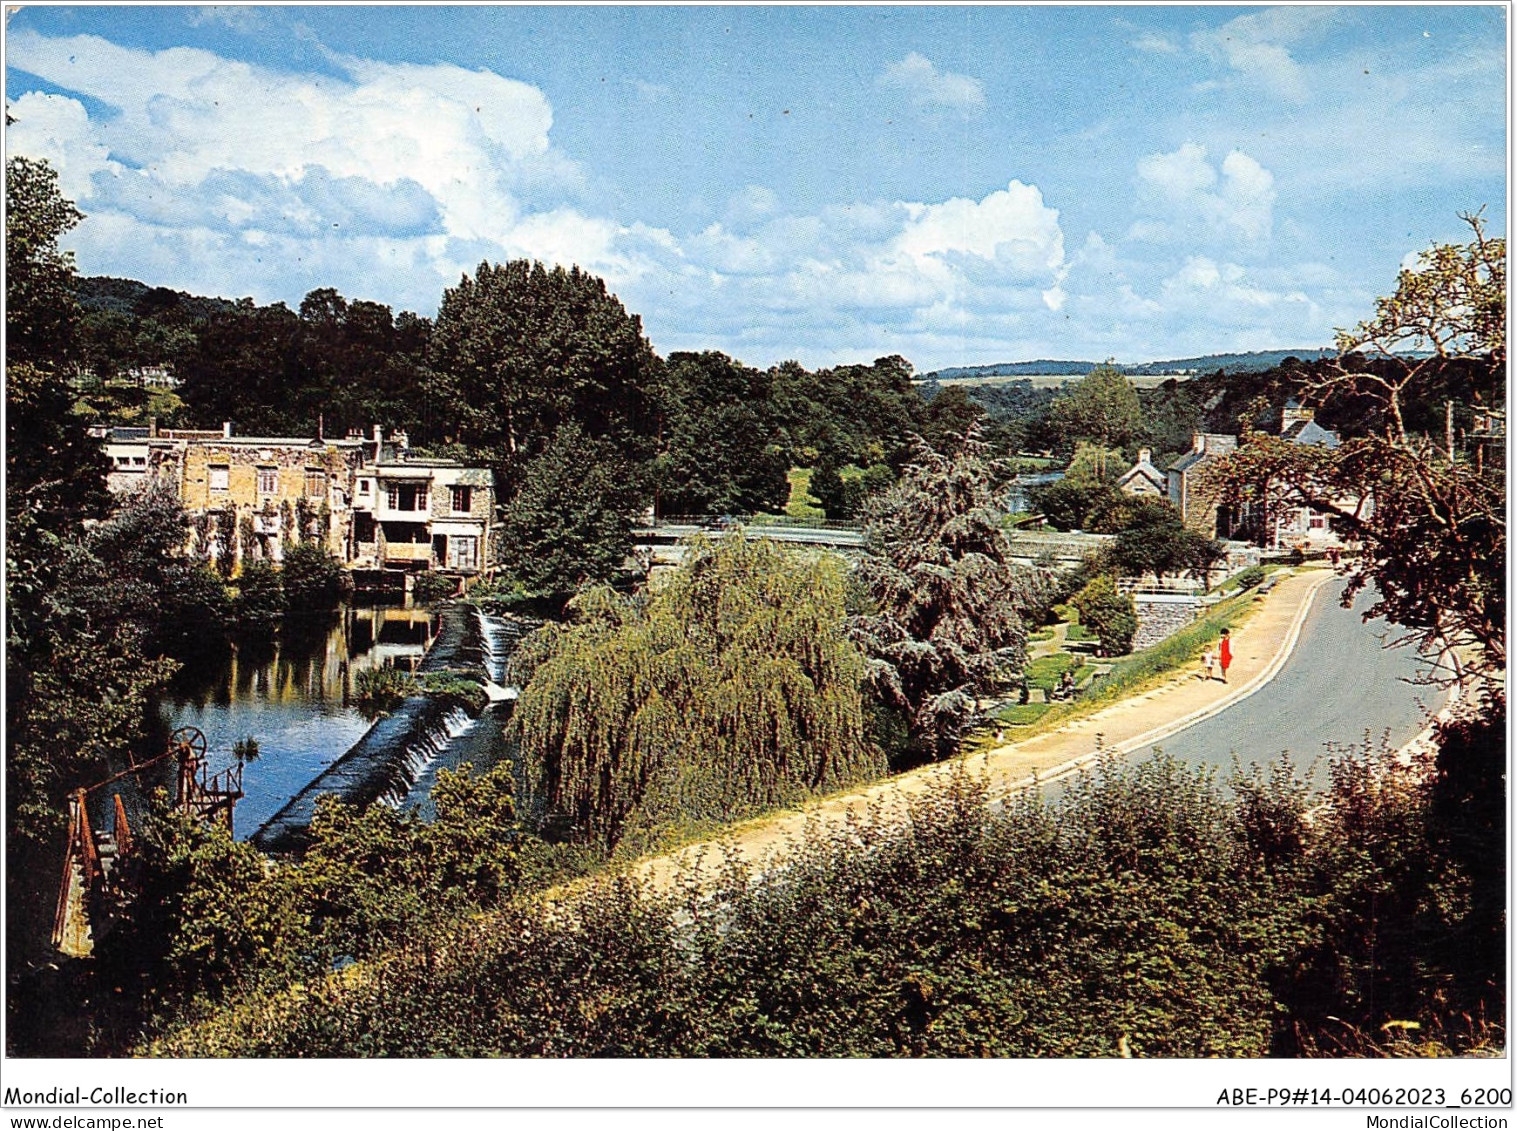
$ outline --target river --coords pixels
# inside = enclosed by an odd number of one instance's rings
[[[247,839],[358,744],[375,724],[352,701],[353,680],[361,670],[383,667],[416,670],[437,638],[442,621],[438,613],[411,608],[346,606],[325,623],[287,628],[277,641],[236,643],[223,657],[190,664],[159,700],[159,716],[167,730],[193,725],[206,735],[212,770],[233,763],[233,744],[251,736],[259,745],[258,757],[245,764],[243,794],[234,814],[234,836]],[[497,714],[491,710],[480,722],[451,711],[429,733],[396,735],[404,765],[383,793],[386,802],[427,808],[427,797],[438,770],[468,760],[482,767],[496,762],[504,751]],[[492,680],[502,680],[506,656],[519,631],[499,619],[478,616],[484,647],[480,661]]]

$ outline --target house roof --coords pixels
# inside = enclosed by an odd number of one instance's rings
[[[1163,489],[1166,485],[1166,476],[1148,460],[1140,460],[1119,479],[1116,485],[1119,489],[1139,476],[1146,478],[1158,488]]]
[[[1183,472],[1206,459],[1207,452],[1196,452],[1192,451],[1183,456],[1170,465],[1169,471]]]
[[[1337,432],[1324,429],[1311,419],[1294,423],[1280,435],[1293,443],[1325,447],[1331,449],[1338,447],[1340,442]]]

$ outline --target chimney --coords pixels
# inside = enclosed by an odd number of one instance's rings
[[[149,439],[157,439],[159,436],[159,421],[157,416],[149,416]]]
[[[396,447],[403,452],[408,450],[408,434],[403,430],[396,430],[392,435],[392,440]]]
[[[223,438],[228,439],[232,438],[233,434],[233,426],[231,421],[223,421]]]
[[[375,424],[373,427],[373,439],[377,447],[382,447],[383,441],[383,429],[381,424]]]
[[[1151,449],[1147,448],[1141,448],[1139,451],[1138,463],[1147,463],[1151,462]]]
[[[322,413],[318,413],[317,439],[320,441],[324,441],[324,416]]]
[[[1204,453],[1206,449],[1206,439],[1205,434],[1196,433],[1193,439],[1193,452],[1196,454]]]

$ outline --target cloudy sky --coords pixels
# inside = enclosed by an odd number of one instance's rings
[[[1360,321],[1417,249],[1462,237],[1457,213],[1485,206],[1495,232],[1506,230],[1504,6],[592,8],[24,7],[6,23],[7,153],[49,159],[88,218],[69,239],[82,273],[117,275],[198,293],[290,303],[319,285],[431,316],[445,288],[483,261],[522,257],[582,266],[605,277],[660,350],[716,348],[761,367],[790,357],[817,366],[901,353],[922,369],[1044,357],[1147,360],[1224,350],[1329,345],[1333,328]]]

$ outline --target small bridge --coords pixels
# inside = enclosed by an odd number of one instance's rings
[[[862,523],[808,520],[766,515],[762,516],[671,516],[634,529],[633,534],[638,551],[654,566],[673,566],[683,560],[685,540],[695,535],[718,536],[740,528],[748,539],[767,538],[782,542],[828,549],[850,556],[863,552]],[[1110,535],[1013,530],[1008,532],[1015,563],[1026,565],[1052,564],[1056,568],[1070,568],[1081,563],[1086,557],[1115,539]]]

